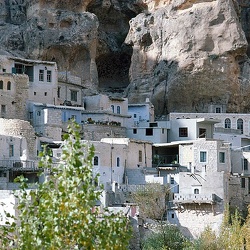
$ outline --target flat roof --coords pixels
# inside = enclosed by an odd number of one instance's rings
[[[8,56],[8,59],[10,59],[21,62],[29,63],[34,64],[34,63],[39,64],[44,64],[55,65],[56,63],[57,62],[47,61],[35,60],[27,59],[16,57]]]

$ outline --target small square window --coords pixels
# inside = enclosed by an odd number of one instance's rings
[[[206,129],[204,128],[199,128],[199,138],[206,138]]]
[[[133,129],[133,134],[137,134],[137,129]]]
[[[184,128],[179,128],[179,137],[188,137],[188,128],[186,127],[182,127]]]
[[[153,134],[153,128],[146,128],[146,136],[152,136]]]
[[[216,107],[215,112],[216,113],[221,113],[221,108],[220,107]]]

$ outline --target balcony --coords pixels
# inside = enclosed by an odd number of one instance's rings
[[[37,165],[36,163],[35,165],[35,161],[29,161],[11,160],[0,160],[0,170],[4,171],[6,170],[23,171],[34,170],[38,168]]]
[[[179,165],[178,162],[178,156],[177,154],[175,155],[154,155],[153,158],[153,162],[152,160],[153,167],[175,167]]]
[[[173,202],[176,204],[215,204],[216,200],[216,195],[214,194],[176,194],[175,193]]]

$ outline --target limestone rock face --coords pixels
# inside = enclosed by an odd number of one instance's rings
[[[207,112],[211,105],[222,105],[227,108],[227,112],[246,112],[250,111],[249,92],[250,70],[248,57],[250,53],[248,42],[250,38],[250,27],[248,18],[250,10],[250,1],[244,0],[71,0],[0,0],[0,52],[32,59],[48,60],[57,62],[59,72],[68,73],[81,78],[82,85],[88,89],[87,93],[99,92],[128,97],[130,102],[144,102],[148,96],[155,106],[156,114],[161,115],[166,114],[172,111]]]
[[[209,105],[226,105],[229,112],[245,111],[249,109],[249,103],[243,98],[249,94],[249,62],[246,56],[247,42],[232,1],[219,0],[193,1],[179,0],[181,1],[170,1],[158,8],[154,8],[146,13],[142,13],[130,21],[130,30],[125,42],[133,47],[133,52],[130,69],[130,85],[127,93],[131,102],[142,102],[146,97],[150,97],[156,108],[157,114],[165,114],[171,111],[182,111],[207,112]]]

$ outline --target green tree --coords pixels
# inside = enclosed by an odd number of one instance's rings
[[[166,206],[167,198],[169,194],[170,190],[168,186],[165,186],[158,183],[148,183],[136,191],[137,192],[132,193],[132,200],[139,205],[140,217],[145,218],[149,218],[155,220],[162,220],[164,215],[166,211]]]
[[[42,154],[40,165],[50,173],[44,182],[38,185],[37,189],[27,190],[27,183],[24,177],[19,177],[20,189],[16,195],[19,201],[17,208],[18,210],[18,219],[6,214],[16,220],[8,226],[1,229],[2,248],[6,249],[12,242],[12,249],[32,250],[83,249],[93,250],[96,249],[127,249],[131,232],[129,227],[127,218],[120,214],[114,214],[107,211],[101,213],[95,206],[96,202],[100,197],[102,189],[95,186],[97,180],[97,176],[93,176],[92,167],[92,160],[94,153],[93,145],[89,147],[81,142],[79,132],[79,126],[74,123],[68,128],[70,133],[66,135],[62,151],[61,162],[58,167],[53,165],[50,157],[46,154]]]

